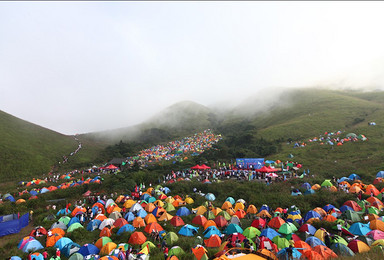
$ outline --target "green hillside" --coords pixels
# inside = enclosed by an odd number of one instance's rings
[[[82,150],[72,158],[68,164],[61,166],[61,170],[88,166],[109,160],[113,157],[122,157],[134,155],[138,150],[184,137],[208,128],[223,135],[223,141],[217,145],[218,150],[204,154],[203,159],[210,160],[228,160],[238,157],[263,157],[284,159],[288,153],[293,153],[296,160],[304,162],[306,166],[311,166],[318,174],[329,176],[353,172],[369,175],[384,167],[382,160],[384,155],[382,151],[384,123],[384,92],[361,92],[335,91],[320,89],[291,89],[282,94],[269,94],[264,103],[254,102],[250,99],[245,101],[239,106],[224,114],[199,104],[189,101],[179,102],[162,111],[142,124],[131,127],[107,131],[85,134],[78,136],[83,145]],[[25,176],[47,173],[52,165],[58,162],[61,158],[76,149],[78,143],[72,138],[29,123],[2,112],[0,112],[0,131],[3,137],[0,141],[1,156],[0,167],[0,175],[19,179]],[[305,141],[328,131],[338,130],[366,135],[369,141],[337,147],[309,145],[302,149],[293,148],[287,141]],[[368,126],[369,121],[376,121],[376,126]]]
[[[0,132],[1,136],[0,143],[0,175],[3,180],[20,180],[27,177],[38,176],[48,173],[53,165],[58,165],[58,162],[63,160],[63,155],[68,155],[78,147],[78,143],[73,136],[66,136],[61,134],[39,126],[25,121],[10,115],[0,110]],[[91,146],[87,143],[82,150],[75,156],[71,157],[68,164],[79,163],[89,161],[94,151],[87,152]]]

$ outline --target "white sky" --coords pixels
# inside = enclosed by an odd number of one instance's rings
[[[328,85],[343,87],[382,88],[384,84],[384,2],[138,2],[0,2],[0,109],[15,116],[65,134],[81,133],[128,126],[141,122],[162,109],[181,100],[190,100],[206,105],[232,98],[239,99],[253,94],[267,87],[294,87]]]

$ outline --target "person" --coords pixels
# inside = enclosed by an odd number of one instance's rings
[[[260,246],[260,242],[261,242],[259,237],[260,236],[256,235],[255,240],[256,249],[257,251]]]
[[[56,250],[56,258],[60,259],[61,252],[60,251],[58,247]]]
[[[286,252],[288,257],[288,260],[292,260],[291,259],[293,260],[293,249],[292,245],[290,245],[288,246],[290,247],[286,248]]]
[[[44,260],[48,259],[48,252],[46,250],[42,253]]]
[[[164,259],[166,260],[167,259],[169,250],[168,247],[165,247],[163,251],[164,255]]]

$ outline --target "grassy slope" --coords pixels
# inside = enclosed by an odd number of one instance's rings
[[[61,134],[17,118],[10,115],[4,112],[0,111],[0,133],[2,137],[0,140],[0,175],[4,180],[17,179],[19,180],[28,177],[41,175],[49,172],[52,166],[62,159],[62,155],[67,155],[77,148],[77,143],[72,136],[66,136]],[[86,148],[78,154],[76,160],[82,161],[89,160],[91,156],[87,155]]]

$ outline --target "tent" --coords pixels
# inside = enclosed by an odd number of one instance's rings
[[[195,227],[191,225],[187,224],[183,226],[178,233],[179,234],[185,236],[193,236],[197,233],[198,227]]]

